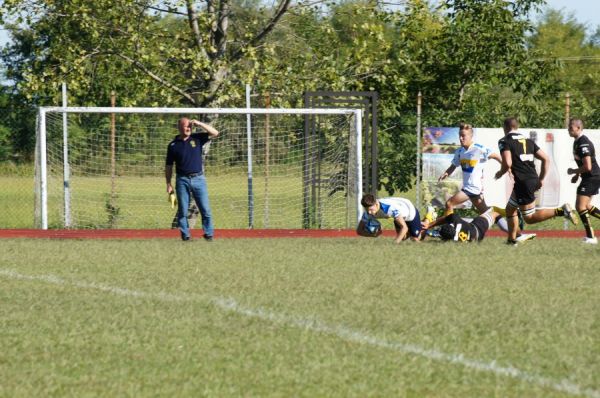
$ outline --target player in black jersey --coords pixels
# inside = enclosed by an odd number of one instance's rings
[[[496,174],[494,178],[499,179],[507,172],[511,173],[514,180],[514,187],[506,207],[506,215],[509,227],[509,234],[507,243],[515,245],[518,231],[517,222],[517,211],[519,208],[527,225],[541,222],[556,216],[563,216],[575,224],[577,223],[570,206],[567,202],[561,208],[549,209],[535,209],[535,192],[542,187],[550,162],[548,157],[534,142],[518,132],[519,124],[517,118],[507,118],[504,122],[505,137],[499,140],[499,148],[502,158],[502,167]],[[534,159],[539,159],[541,163],[541,171],[539,177],[535,168]]]
[[[574,138],[573,151],[573,155],[578,168],[570,168],[566,171],[569,175],[573,175],[571,182],[576,183],[581,176],[581,182],[577,189],[576,204],[576,209],[583,224],[586,232],[586,237],[583,242],[590,244],[597,244],[597,239],[594,235],[594,231],[589,220],[590,215],[600,219],[600,210],[591,204],[592,197],[598,193],[600,188],[600,168],[596,160],[594,144],[583,133],[583,122],[579,119],[570,119],[568,129],[569,135]]]
[[[423,230],[431,230],[437,226],[441,226],[439,232],[441,240],[450,240],[458,242],[477,242],[483,240],[484,236],[488,229],[502,217],[500,213],[494,211],[490,208],[485,212],[471,221],[463,219],[454,213],[438,218],[431,222],[423,219],[422,224]],[[423,239],[427,234],[422,234]]]

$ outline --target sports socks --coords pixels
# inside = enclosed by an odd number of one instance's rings
[[[600,209],[599,209],[594,206],[593,206],[588,210],[590,215],[596,218],[600,219]]]
[[[501,208],[496,206],[492,206],[493,211],[499,213],[502,217],[506,217],[506,212],[504,208]]]
[[[586,209],[578,213],[581,220],[584,226],[586,232],[586,236],[589,238],[594,238],[594,232],[589,219],[590,215],[588,209]]]

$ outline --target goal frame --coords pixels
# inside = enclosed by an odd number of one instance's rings
[[[356,189],[356,221],[360,221],[363,212],[361,204],[363,179],[362,172],[362,109],[341,108],[337,109],[317,108],[161,108],[139,107],[39,107],[37,128],[39,136],[35,147],[39,152],[39,158],[36,157],[36,168],[39,161],[40,217],[42,230],[48,230],[48,190],[47,159],[47,135],[46,114],[51,113],[62,113],[65,120],[67,113],[131,114],[185,114],[190,115],[213,114],[247,114],[248,131],[250,131],[250,115],[278,115],[284,114],[301,115],[348,115],[352,117],[353,129],[355,133],[356,145],[355,149],[356,169],[355,185]],[[69,220],[70,216],[67,212],[70,207],[69,198],[69,169],[68,146],[68,134],[66,122],[63,122],[63,151],[64,187],[65,193],[64,197],[65,219]],[[249,147],[248,171],[250,184],[252,176],[251,153],[251,147]],[[248,135],[249,143],[252,137]]]

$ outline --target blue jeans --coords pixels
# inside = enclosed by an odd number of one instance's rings
[[[189,204],[192,195],[200,211],[202,222],[203,231],[206,236],[212,237],[214,232],[207,188],[206,179],[204,175],[200,175],[192,177],[177,175],[175,189],[178,201],[178,222],[182,237],[190,237],[189,225],[187,217]]]

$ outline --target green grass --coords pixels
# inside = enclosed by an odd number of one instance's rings
[[[519,247],[505,247],[502,239],[488,239],[477,245],[432,243],[393,245],[390,238],[372,239],[338,239],[218,240],[211,244],[200,241],[100,241],[4,240],[0,242],[0,396],[313,396],[547,397],[572,396],[555,386],[565,379],[585,396],[600,395],[600,256],[597,248],[583,246],[576,240],[540,239]],[[417,354],[406,353],[403,344],[411,344],[425,350],[433,350],[500,367],[511,366],[534,377],[527,379],[507,376]],[[218,298],[235,300],[228,310]]]
[[[111,177],[84,177],[74,176],[71,180],[71,203],[73,226],[77,228],[170,228],[175,211],[168,205],[164,176],[145,177],[121,176],[116,179],[116,198],[111,202]],[[301,170],[295,170],[295,176],[288,176],[272,173],[266,189],[264,177],[258,171],[253,179],[254,201],[254,228],[302,228],[303,188],[301,182]],[[208,176],[207,181],[213,216],[217,228],[248,228],[248,205],[247,176],[241,173]],[[0,193],[0,228],[32,228],[34,224],[34,177],[0,177],[0,183],[4,188]],[[341,191],[330,197],[324,192],[321,211],[325,221],[322,228],[346,228],[348,219],[354,224],[355,214],[346,214],[345,196]],[[48,223],[50,228],[60,228],[64,227],[63,210],[63,186],[62,177],[50,176],[48,182]],[[107,206],[110,202],[118,210],[116,222],[110,226]],[[265,190],[269,192],[269,203],[265,202]]]
[[[112,228],[169,228],[175,212],[168,205],[163,177],[121,177],[116,178],[117,196],[113,205],[119,209],[117,221]],[[273,172],[268,184],[269,204],[265,202],[265,180],[259,169],[254,176],[254,228],[302,228],[302,188],[300,176],[292,177]],[[209,196],[216,228],[248,228],[247,177],[244,173],[208,175]],[[109,228],[109,213],[105,207],[110,201],[111,182],[109,177],[74,177],[71,182],[72,200],[72,215],[75,228]],[[21,176],[0,176],[0,224],[0,228],[34,228],[34,200],[33,177]],[[345,214],[345,198],[339,192],[323,204],[324,219],[332,221],[321,226],[325,228],[345,228],[348,224],[353,228],[354,214]],[[48,214],[49,228],[64,228],[62,180],[55,178],[49,178]],[[531,229],[564,229],[564,218],[557,218],[526,228]],[[415,201],[415,189],[408,192],[394,194]],[[581,227],[567,225],[567,229],[576,229]],[[385,192],[380,192],[380,196],[390,196]]]

